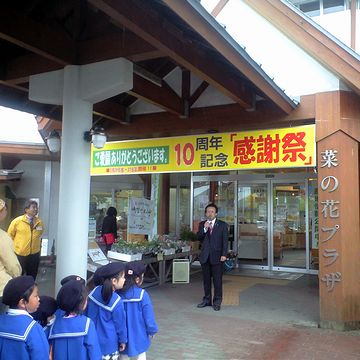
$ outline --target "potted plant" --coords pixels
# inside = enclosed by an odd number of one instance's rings
[[[128,242],[122,241],[117,242],[119,243],[114,243],[112,247],[111,251],[108,252],[107,256],[114,259],[124,261],[128,261],[141,260],[142,256],[142,254],[139,249],[138,245],[135,243]]]
[[[192,250],[198,250],[200,242],[197,240],[196,235],[188,226],[183,226],[181,229],[180,235],[180,239],[187,242],[190,242]]]

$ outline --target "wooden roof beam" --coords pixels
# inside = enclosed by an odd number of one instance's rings
[[[77,64],[81,65],[120,57],[124,57],[131,61],[140,61],[163,57],[164,54],[130,32],[126,32],[126,36],[122,34],[113,34],[100,37],[90,40],[78,43],[77,56]],[[39,54],[28,54],[16,58],[6,63],[3,80],[12,84],[20,84],[28,81],[28,76],[46,72],[62,69],[64,65],[68,65],[65,58],[60,61],[55,62],[47,57],[40,56]],[[28,45],[32,47],[33,43]]]
[[[202,94],[208,87],[209,85],[207,82],[203,81],[197,88],[191,96],[189,102],[190,103],[190,107],[195,103]]]
[[[110,100],[106,100],[96,104],[94,104],[93,110],[94,114],[98,115],[121,124],[125,124],[129,122],[129,118],[128,113],[125,107]],[[19,90],[24,92],[24,98],[22,102],[38,104],[35,108],[42,108],[43,105],[31,101],[27,99],[28,89],[15,84],[19,83],[23,83],[29,79],[25,75],[29,69],[28,68],[24,69],[19,65],[16,70],[12,68],[9,74],[16,77],[5,81],[0,81],[0,84],[4,84],[5,86]],[[43,71],[34,72],[34,74],[49,71],[58,70],[59,65],[47,60],[48,59],[39,58],[40,62],[31,62],[32,66],[30,74],[38,69],[37,64],[41,63],[44,67],[39,67]],[[5,106],[14,107],[9,104],[12,98],[7,99],[2,96],[0,103]],[[39,111],[37,115],[45,115],[50,117],[52,115]],[[29,55],[25,58],[32,57],[39,57],[36,55]],[[29,64],[26,60],[24,64]],[[24,107],[24,111],[28,111]]]
[[[190,101],[191,81],[191,72],[186,69],[182,69],[182,74],[181,87],[182,85],[181,92],[181,97],[183,112],[183,118],[188,118],[190,114]]]
[[[108,129],[109,134],[114,138],[126,138],[130,137],[143,138],[184,135],[189,134],[200,134],[206,132],[206,129],[216,129],[222,132],[245,130],[275,128],[289,126],[296,126],[305,124],[314,123],[315,113],[314,96],[310,96],[306,99],[302,100],[302,104],[294,110],[291,114],[287,115],[275,104],[269,101],[260,101],[258,102],[256,111],[250,112],[242,108],[237,104],[220,105],[203,108],[191,108],[191,122],[187,121],[179,121],[178,117],[172,114],[161,113],[149,114],[133,115],[133,123],[128,126],[114,127]]]
[[[168,56],[181,66],[191,71],[245,108],[251,108],[254,94],[249,89],[242,78],[235,76],[234,73],[224,73],[224,66],[210,58],[208,53],[194,46],[189,39],[184,38],[179,30],[178,30],[163,17],[151,10],[151,2],[140,2],[136,0],[129,1],[125,0],[88,0],[91,4],[105,13],[116,23],[120,26],[124,26],[131,31],[148,42]]]
[[[213,9],[210,14],[216,18],[217,16],[222,10],[226,5],[227,4],[229,0],[219,0],[217,4]]]
[[[181,103],[181,99],[163,80],[162,86],[158,86],[153,83],[134,73],[133,76],[133,88],[127,92],[129,94],[136,97],[136,98],[144,100],[153,104],[169,112],[179,116],[183,114]]]
[[[29,109],[32,108],[38,115],[42,115],[50,117],[47,111],[49,107],[48,105],[41,104],[37,102],[29,100],[28,97],[27,89],[19,89],[15,87],[11,87],[6,84],[0,83],[0,104],[3,106],[26,112],[30,112]]]
[[[240,55],[238,50],[228,41],[224,37],[217,29],[207,22],[207,20],[197,11],[193,7],[188,1],[183,1],[163,0],[168,6],[171,9],[190,26],[196,31],[210,44],[216,49],[237,69],[270,99],[281,108],[284,112],[288,114],[295,108],[295,104],[279,90],[275,83],[274,84],[262,70],[261,71]],[[252,108],[252,102],[248,108]]]
[[[129,118],[128,108],[122,105],[110,100],[107,100],[94,104],[93,108],[93,112],[97,115],[99,115],[109,120],[111,120],[117,123],[125,125],[129,123],[130,119]]]
[[[44,57],[62,65],[65,65],[69,63],[74,64],[76,60],[76,44],[66,33],[55,30],[44,24],[37,22],[6,9],[2,8],[0,12],[0,38]]]
[[[124,31],[123,33],[111,34],[78,43],[78,64],[86,64],[119,57],[124,57],[131,61],[140,61],[164,57],[163,53],[146,42],[134,34],[128,31]]]
[[[9,84],[13,85],[17,85],[29,82],[29,76],[38,74],[62,69],[65,65],[59,63],[43,57],[37,54],[30,54],[26,55],[20,56],[6,63],[4,72],[3,81]]]
[[[17,144],[10,144],[0,143],[0,153],[3,155],[22,155],[37,156],[41,157],[49,155],[49,153],[45,144],[39,145]]]

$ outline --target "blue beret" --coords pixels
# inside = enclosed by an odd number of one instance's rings
[[[102,274],[104,266],[97,268],[93,276],[93,281],[95,286],[102,285],[104,281],[104,278]]]
[[[86,285],[86,281],[82,278],[80,276],[74,275],[70,275],[66,277],[61,280],[61,285],[63,285],[69,281],[74,280],[80,281],[83,285]]]
[[[85,287],[81,281],[75,280],[70,280],[63,285],[60,289],[57,296],[57,303],[60,309],[64,310],[66,312],[79,311],[78,307],[83,300],[83,294]]]
[[[19,301],[23,298],[24,293],[33,286],[35,285],[34,277],[30,276],[20,276],[10,280],[6,285],[3,291],[3,297],[2,301],[5,305],[9,305],[11,307],[17,305]]]
[[[119,273],[124,272],[125,272],[125,264],[121,262],[112,262],[102,267],[101,270],[99,270],[97,275],[103,278],[103,279],[108,278],[116,277]]]
[[[127,263],[126,268],[126,275],[131,276],[139,277],[146,272],[146,265],[139,261],[135,261],[133,262]]]

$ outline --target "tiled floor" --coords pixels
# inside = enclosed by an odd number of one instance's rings
[[[278,280],[262,278],[250,277],[240,276],[224,275],[223,280],[223,298],[222,305],[240,305],[240,292],[258,284],[263,284],[284,286],[288,284],[289,281],[285,280]]]
[[[220,312],[215,312],[210,306],[199,310],[196,306],[202,295],[201,276],[193,276],[190,285],[177,285],[167,284],[162,287],[148,289],[152,297],[160,330],[148,352],[148,360],[194,359],[231,360],[242,359],[263,360],[312,360],[331,359],[354,360],[360,358],[360,332],[351,332],[343,333],[317,328],[318,314],[317,294],[313,279],[304,278],[294,281],[261,279],[225,276],[224,280],[225,300]],[[239,301],[235,301],[235,292],[239,292]],[[238,289],[227,292],[233,286]]]

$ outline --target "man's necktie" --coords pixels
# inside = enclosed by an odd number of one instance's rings
[[[209,230],[210,236],[212,234],[213,226],[211,221],[209,224]]]
[[[33,230],[34,224],[34,219],[32,219],[34,218],[30,219],[30,226],[31,230]]]

